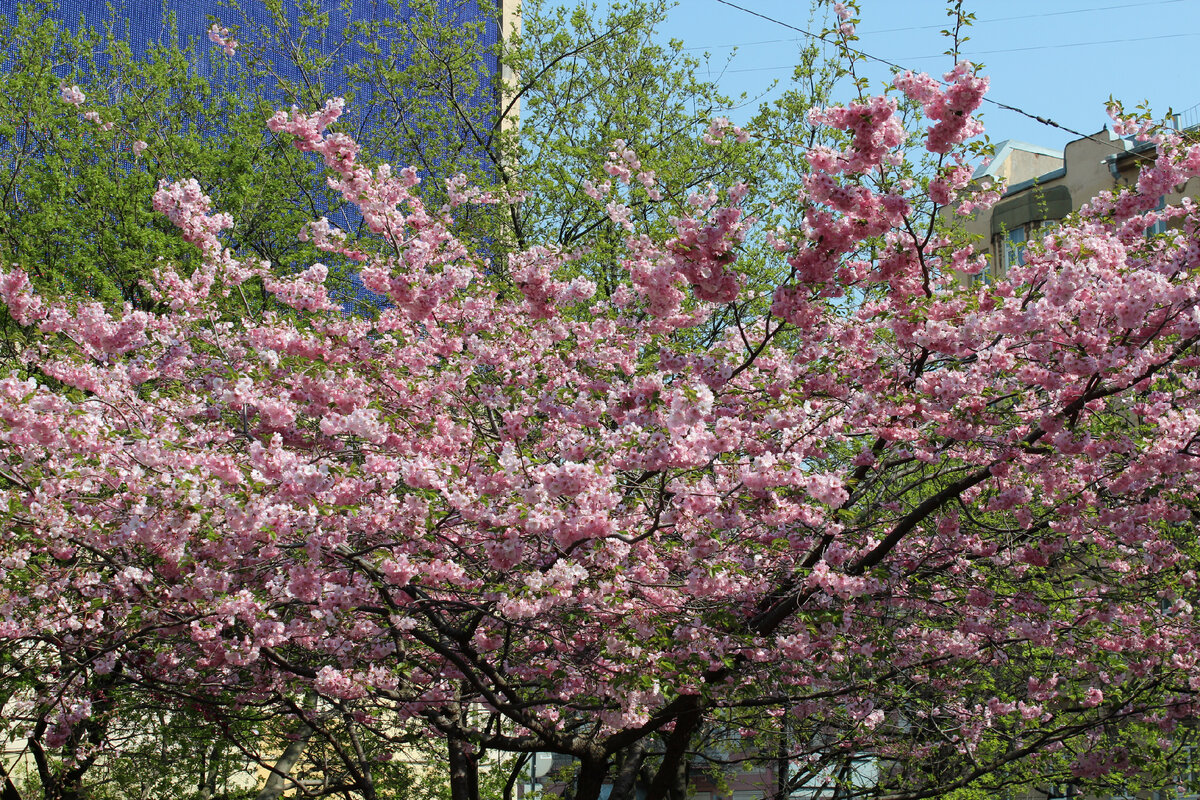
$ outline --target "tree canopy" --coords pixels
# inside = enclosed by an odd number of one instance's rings
[[[419,170],[371,163],[341,124],[343,100],[273,113],[265,127],[303,156],[319,158],[334,190],[362,216],[360,231],[306,227],[307,244],[327,260],[344,259],[387,303],[370,316],[349,315],[332,294],[325,262],[283,273],[257,254],[227,246],[240,209],[220,207],[195,178],[160,182],[152,210],[170,225],[137,304],[109,305],[78,291],[41,291],[19,261],[0,274],[0,295],[16,338],[11,370],[0,382],[0,646],[5,726],[28,741],[48,797],[85,797],[81,772],[138,744],[112,735],[135,709],[194,719],[277,771],[279,738],[254,739],[256,721],[282,716],[290,741],[321,740],[330,766],[305,792],[370,799],[395,796],[414,731],[445,744],[453,800],[475,800],[481,754],[559,753],[574,758],[573,798],[683,798],[694,761],[779,764],[780,790],[824,784],[844,797],[925,798],[962,788],[1002,788],[1041,774],[1104,789],[1138,779],[1164,748],[1185,745],[1199,685],[1195,612],[1200,362],[1200,218],[1194,203],[1157,209],[1167,189],[1200,175],[1200,145],[1142,128],[1158,147],[1135,187],[1096,198],[996,282],[971,283],[986,258],[935,225],[941,207],[966,212],[996,195],[971,189],[966,151],[987,82],[962,62],[941,80],[903,72],[894,85],[929,121],[917,134],[935,170],[914,182],[907,128],[891,95],[813,110],[808,120],[831,135],[807,149],[791,224],[771,231],[745,209],[755,190],[732,174],[704,188],[671,186],[630,139],[605,146],[598,170],[570,178],[617,235],[574,250],[550,239],[497,244],[461,231],[456,218],[521,201],[504,187],[443,182],[426,203]],[[88,119],[87,93],[72,84],[54,89],[61,110],[135,151],[122,120]],[[704,146],[735,154],[747,135],[715,119]],[[673,195],[679,209],[650,224],[638,211]],[[743,264],[750,240],[770,244],[762,260]],[[266,299],[256,308],[242,297],[251,285]]]

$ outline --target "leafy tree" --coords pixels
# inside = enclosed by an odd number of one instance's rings
[[[314,248],[311,220],[324,215],[350,234],[373,239],[353,206],[327,187],[312,158],[266,131],[264,121],[278,104],[317,109],[334,90],[350,99],[356,116],[343,123],[379,158],[420,165],[425,199],[433,207],[448,201],[444,181],[464,171],[479,188],[525,199],[500,206],[458,206],[453,231],[492,255],[491,280],[505,282],[506,251],[536,239],[588,254],[568,268],[615,288],[612,257],[624,231],[576,185],[562,193],[558,177],[599,169],[618,129],[636,145],[651,145],[645,168],[656,171],[663,196],[640,207],[634,219],[647,230],[664,231],[669,216],[686,208],[685,194],[720,176],[768,161],[738,146],[698,147],[713,112],[729,102],[695,75],[678,42],[661,48],[649,33],[666,11],[662,4],[613,9],[606,20],[527,5],[523,33],[500,52],[478,52],[479,21],[451,27],[443,22],[458,13],[448,4],[414,3],[400,22],[356,20],[344,11],[326,13],[315,7],[298,24],[282,5],[271,6],[274,24],[257,28],[256,16],[235,7],[226,21],[241,39],[235,58],[216,54],[205,71],[189,63],[190,52],[174,30],[144,55],[132,53],[120,29],[67,31],[49,4],[29,4],[0,22],[0,51],[6,54],[0,133],[4,137],[3,258],[21,264],[46,297],[88,297],[106,306],[161,311],[160,298],[147,288],[163,261],[187,275],[200,264],[195,249],[172,234],[170,224],[152,205],[160,180],[195,179],[217,209],[238,209],[234,226],[223,231],[224,243],[239,257],[265,261],[284,274],[319,258],[332,266],[328,285],[341,299],[353,292],[353,259]],[[256,760],[267,770],[304,726],[290,720],[273,729],[268,709],[289,714],[286,694],[241,710],[229,699],[209,698],[200,706],[123,685],[112,712],[90,725],[83,760],[54,756],[56,742],[43,746],[53,709],[31,710],[28,747],[43,747],[47,759],[30,777],[47,796],[115,791],[180,794],[187,785],[212,795],[218,775],[237,772]],[[343,731],[335,725],[308,733],[288,774],[330,773],[330,748]],[[220,299],[223,313],[254,318],[281,307],[256,277]],[[4,318],[5,351],[12,365],[37,334]],[[523,110],[520,128],[506,131],[491,105],[474,101],[496,93]],[[195,736],[215,714],[226,721],[212,747],[192,747]],[[500,57],[517,80],[500,87],[485,65]],[[380,42],[411,42],[404,54],[384,49]],[[53,385],[58,380],[25,362],[22,368]],[[33,667],[19,659],[14,669],[27,675]]]
[[[320,157],[369,234],[313,244],[334,255],[362,251],[361,281],[390,302],[371,318],[349,318],[330,297],[322,264],[285,277],[223,247],[230,225],[194,182],[161,185],[153,201],[195,249],[192,269],[161,266],[147,311],[42,296],[17,269],[0,276],[0,295],[15,326],[40,330],[39,346],[20,353],[25,372],[0,380],[5,549],[0,594],[6,652],[40,659],[34,684],[14,698],[70,763],[101,718],[105,675],[245,719],[248,709],[279,711],[322,736],[347,782],[311,791],[374,798],[394,784],[372,754],[413,735],[393,720],[420,726],[446,743],[453,799],[476,800],[481,752],[555,752],[575,758],[574,798],[593,800],[610,780],[618,797],[682,798],[695,749],[707,740],[777,764],[781,748],[842,794],[916,799],[958,789],[1009,786],[1024,768],[1100,787],[1140,767],[1194,715],[1197,458],[1197,212],[1193,204],[1155,211],[1164,189],[1200,175],[1200,148],[1165,134],[1137,187],[1096,201],[1002,281],[964,288],[957,274],[982,269],[983,258],[937,231],[937,206],[973,202],[960,154],[986,83],[961,64],[941,84],[925,76],[897,75],[896,85],[932,122],[921,137],[937,169],[918,188],[901,162],[910,137],[890,99],[868,96],[809,116],[840,136],[806,150],[797,224],[768,238],[743,211],[752,188],[730,181],[685,200],[673,220],[637,216],[658,189],[630,141],[613,147],[586,196],[604,210],[606,233],[587,254],[514,244],[500,292],[491,246],[454,222],[480,197],[455,189],[426,206],[414,170],[372,169],[337,123],[342,104],[275,113],[269,130]],[[225,301],[250,282],[288,311],[249,317]],[[773,270],[739,261],[754,234],[776,247]],[[747,284],[770,277],[769,297],[741,306]],[[737,132],[715,123],[706,136],[735,152]],[[1180,230],[1148,241],[1145,224],[1170,218]]]
[[[264,121],[278,106],[317,109],[332,95],[344,96],[353,115],[342,123],[373,159],[418,167],[431,208],[447,201],[446,181],[461,175],[481,191],[501,192],[515,201],[461,211],[454,232],[493,253],[493,274],[504,277],[507,250],[533,241],[592,252],[587,269],[601,272],[620,230],[565,176],[590,173],[600,166],[618,130],[628,137],[668,195],[639,205],[635,218],[661,226],[681,209],[685,194],[732,170],[750,176],[754,162],[742,149],[697,147],[710,118],[730,103],[711,84],[695,78],[696,62],[684,55],[679,42],[658,46],[651,33],[667,12],[663,1],[613,7],[606,18],[529,3],[523,7],[521,33],[490,49],[479,46],[493,21],[473,3],[408,0],[404,12],[357,17],[352,10],[302,6],[300,16],[280,2],[265,6],[272,24],[262,25],[263,14],[234,4],[225,23],[227,40],[241,43],[231,56],[216,53],[207,69],[198,70],[173,29],[144,53],[133,54],[120,29],[68,31],[45,4],[24,5],[0,23],[0,51],[7,55],[0,127],[6,158],[0,209],[5,225],[4,257],[26,264],[34,281],[49,292],[85,292],[101,300],[150,307],[142,286],[160,256],[185,264],[192,255],[171,241],[149,201],[160,180],[196,179],[218,208],[239,210],[236,227],[227,233],[227,245],[242,256],[254,255],[285,271],[310,263],[318,255],[302,234],[314,219],[327,216],[334,228],[364,237],[360,216],[323,182],[312,159],[264,132]],[[78,86],[89,120],[59,100],[59,87]],[[259,314],[270,300],[250,286],[243,288],[244,312]],[[336,277],[348,279],[354,261],[325,254]]]

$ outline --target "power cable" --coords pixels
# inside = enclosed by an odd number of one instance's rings
[[[1042,50],[1089,46],[1104,44],[1119,44],[1166,39],[1200,36],[1200,33],[1193,32],[1130,38],[1109,40],[1099,40],[1087,42],[1069,43],[1041,46],[1015,47],[984,51],[973,51],[966,55],[987,55],[1014,52],[1024,52]],[[934,56],[917,56],[908,58],[905,60],[926,59]]]
[[[1024,52],[1046,50],[1056,50],[1064,48],[1089,46],[1105,44],[1120,44],[1156,40],[1200,36],[1200,32],[1159,35],[1144,37],[1072,43],[1065,43],[1041,46],[1017,47],[983,51],[973,51],[961,54],[968,57],[1016,52]],[[766,71],[771,71],[794,68],[793,64],[762,67],[727,69],[723,72],[734,73]],[[910,61],[944,57],[944,54],[934,55],[906,56],[903,60]],[[795,40],[777,40],[781,41],[797,41]]]
[[[1155,5],[1162,5],[1183,2],[1183,0],[1149,0],[1148,2],[1101,6],[1087,8],[1003,17],[979,19],[974,20],[973,24],[1024,20],[1087,13],[1110,10],[1127,10],[1133,8]],[[929,26],[915,26],[871,31],[871,33],[886,33],[930,29],[936,29],[942,27],[937,25]]]
[[[715,0],[717,2],[772,23],[776,24],[827,44],[842,47],[847,51],[897,70],[908,71],[905,67],[892,61],[871,54],[838,41],[833,41],[823,36],[749,9],[728,0]],[[1023,116],[1046,126],[1053,127],[1083,139],[1088,139],[1107,145],[1093,135],[1086,134],[1050,119],[984,96],[983,102],[1002,109]],[[936,81],[943,86],[949,86],[944,81]],[[1137,153],[1142,158],[1149,159]]]
[[[1150,0],[1146,2],[1094,7],[1090,8],[991,18],[973,20],[974,25],[997,22],[1014,21],[1087,13],[1110,10],[1126,10],[1145,6],[1174,4],[1185,0]],[[776,39],[703,46],[687,46],[683,50],[708,50],[781,43],[798,41],[798,39]],[[872,35],[876,34],[922,30],[934,30],[943,27],[942,25],[922,25],[868,31]]]

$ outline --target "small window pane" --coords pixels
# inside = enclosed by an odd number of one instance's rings
[[[1014,266],[1024,264],[1024,255],[1026,243],[1026,231],[1023,226],[1008,232],[1004,242],[1004,261],[1003,266],[1006,270]]]

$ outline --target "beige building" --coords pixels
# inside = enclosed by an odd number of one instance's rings
[[[998,142],[993,160],[975,171],[974,180],[984,186],[1006,180],[1008,188],[993,208],[981,210],[965,221],[966,231],[978,237],[979,247],[990,254],[989,271],[992,277],[1001,275],[1012,265],[1022,263],[1027,244],[1054,227],[1064,218],[1102,191],[1119,189],[1135,183],[1141,167],[1153,160],[1155,153],[1153,144],[1137,144],[1117,136],[1106,128],[1096,134],[1070,142],[1062,152],[1014,140]],[[1200,180],[1194,179],[1160,200],[1160,205],[1176,203],[1184,197],[1200,195]],[[1149,232],[1161,232],[1161,225]]]

